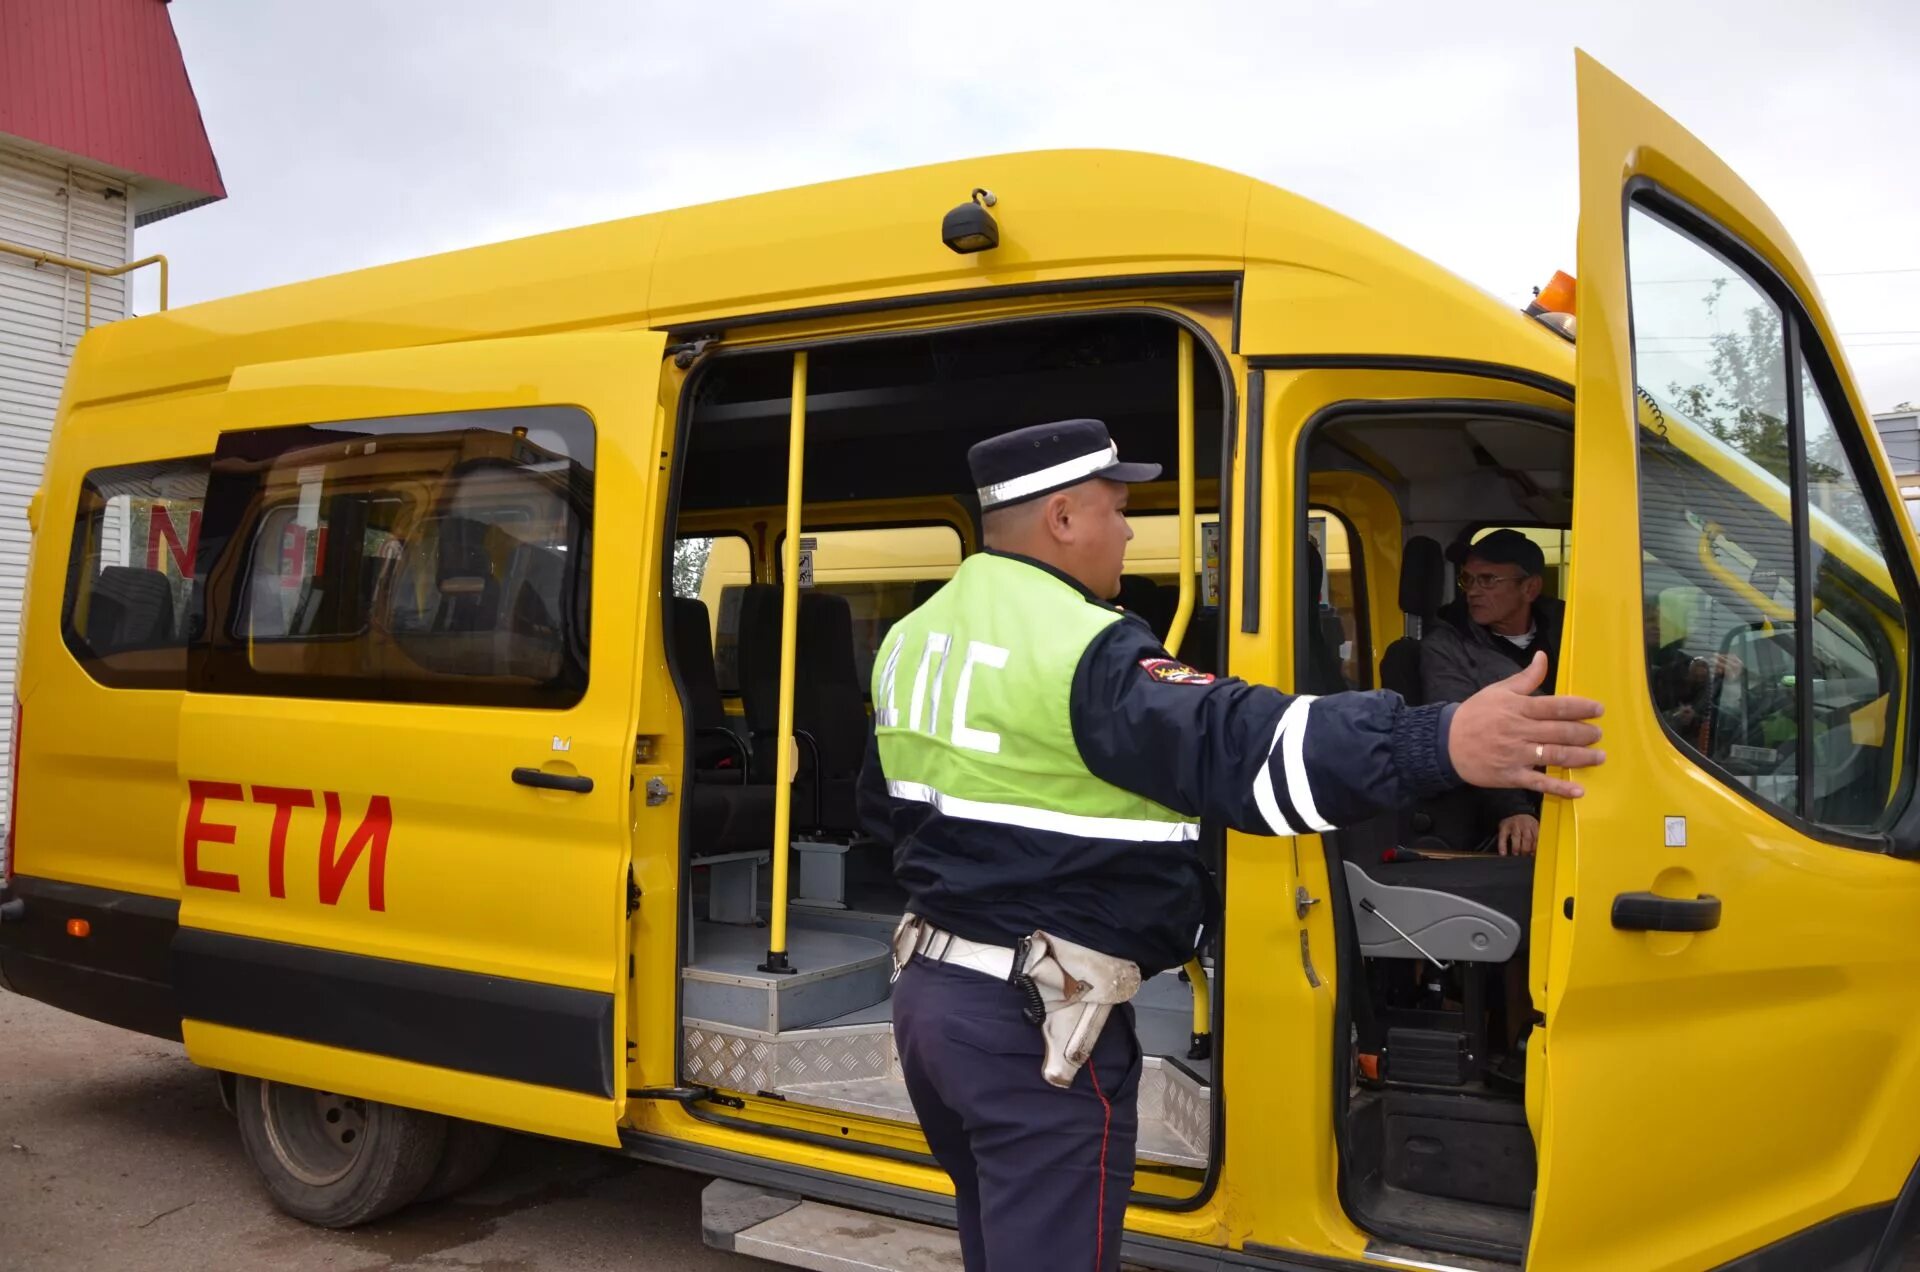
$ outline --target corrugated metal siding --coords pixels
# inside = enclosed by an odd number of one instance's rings
[[[71,271],[0,254],[0,773],[10,755],[11,709],[19,642],[18,628],[30,537],[26,519],[26,504],[39,483],[53,418],[72,351],[85,326],[84,279]],[[66,170],[10,148],[0,147],[0,240],[106,266],[123,265],[130,257],[132,214],[125,188],[86,173]],[[128,297],[125,279],[94,280],[91,318],[95,324],[126,316]],[[8,792],[0,783],[0,819],[5,817]]]

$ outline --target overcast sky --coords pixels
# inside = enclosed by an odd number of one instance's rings
[[[1814,270],[1871,409],[1920,396],[1920,4],[1912,0],[1542,3],[1045,3],[650,3],[581,0],[174,0],[170,8],[230,197],[141,231],[139,249],[169,254],[177,304],[457,247],[785,186],[972,155],[1048,147],[1123,147],[1187,156],[1254,175],[1352,215],[1516,305],[1555,268],[1574,269],[1576,185],[1572,48],[1584,47],[1679,118],[1744,176],[1787,224]]]

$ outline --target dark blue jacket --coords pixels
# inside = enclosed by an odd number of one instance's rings
[[[1144,622],[1131,615],[1096,636],[1076,669],[1069,708],[1081,760],[1096,777],[1187,815],[1260,835],[1314,833],[1354,823],[1458,785],[1446,751],[1454,703],[1411,709],[1393,692],[1356,692],[1304,699],[1234,678],[1206,676],[1174,662]],[[1004,946],[1041,929],[1139,964],[1146,974],[1185,963],[1214,914],[1213,887],[1197,845],[1104,840],[949,817],[925,804],[891,797],[871,735],[859,786],[860,814],[868,833],[893,847],[895,870],[913,912],[968,939]]]

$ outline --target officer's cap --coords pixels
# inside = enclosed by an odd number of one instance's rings
[[[1512,565],[1521,569],[1524,575],[1530,577],[1543,575],[1545,567],[1544,552],[1535,541],[1515,530],[1500,528],[1469,544],[1456,545],[1458,563],[1462,564],[1470,557],[1492,564]]]
[[[1022,428],[979,442],[969,449],[968,460],[983,511],[1013,505],[1097,478],[1133,483],[1152,481],[1162,473],[1159,463],[1119,463],[1118,452],[1102,420],[1072,419]]]

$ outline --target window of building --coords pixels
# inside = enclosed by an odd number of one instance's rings
[[[133,688],[182,688],[185,682],[187,644],[196,624],[196,561],[209,472],[207,457],[106,467],[87,474],[80,490],[63,614],[63,635],[69,648],[93,678],[111,686]]]
[[[1647,560],[1646,639],[1652,696],[1673,735],[1726,779],[1781,810],[1834,827],[1863,830],[1884,821],[1898,783],[1898,722],[1904,710],[1906,622],[1869,490],[1860,483],[1827,403],[1795,341],[1807,336],[1751,276],[1726,257],[1636,205],[1629,215],[1636,378],[1652,409],[1641,431],[1641,526]],[[1806,512],[1795,514],[1795,488],[1804,483]]]
[[[200,557],[208,578],[208,658],[197,690],[469,704],[562,707],[576,701],[586,686],[593,462],[593,424],[579,409],[551,406],[224,433],[216,453]]]

